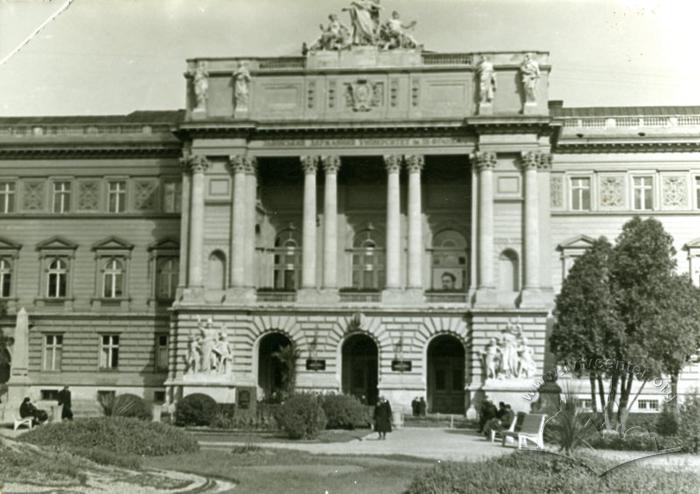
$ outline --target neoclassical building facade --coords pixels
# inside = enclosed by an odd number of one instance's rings
[[[71,384],[76,401],[88,408],[100,394],[133,392],[153,402],[171,402],[196,391],[229,403],[274,396],[284,385],[284,363],[274,355],[286,347],[295,348],[296,389],[354,394],[372,404],[383,394],[398,408],[408,408],[416,396],[426,396],[430,411],[463,414],[483,395],[519,403],[554,362],[546,347],[554,298],[573,261],[600,235],[614,238],[632,215],[656,216],[674,238],[679,268],[700,284],[700,107],[568,108],[547,98],[550,63],[545,52],[432,53],[407,45],[385,47],[370,44],[330,50],[323,40],[302,57],[188,60],[186,110],[178,112],[136,112],[126,116],[0,118],[0,294],[3,330],[12,342],[9,391],[51,401],[62,385]],[[16,314],[25,307],[29,320],[26,357],[12,353],[23,333],[15,331]],[[643,412],[658,409],[664,390],[650,386],[635,405]],[[700,371],[696,363],[684,372],[680,391],[700,386]]]

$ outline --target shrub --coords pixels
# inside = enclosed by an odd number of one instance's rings
[[[601,478],[596,472],[604,471],[613,466],[611,462],[605,462],[592,458],[583,461],[545,452],[516,452],[510,455],[476,462],[454,463],[444,463],[422,472],[415,477],[409,486],[406,494],[462,494],[484,492],[512,493],[533,492],[544,494],[573,494],[581,492],[594,492],[604,494],[642,492],[651,492],[667,494],[679,492],[695,492],[700,476],[693,472],[684,472],[683,476],[673,471],[665,471],[634,464],[622,469],[618,469]]]
[[[282,404],[278,410],[275,418],[280,427],[293,439],[307,439],[317,437],[326,426],[327,420],[318,396],[306,393],[300,393],[291,396]]]
[[[145,420],[151,420],[151,412],[142,398],[136,395],[130,394],[117,395],[114,400],[112,408],[112,416],[123,417],[130,417]]]
[[[142,465],[142,457],[132,454],[119,454],[100,448],[90,448],[77,447],[68,449],[72,453],[102,465],[115,466],[135,470],[141,469]]]
[[[595,434],[596,430],[592,417],[583,415],[580,408],[576,407],[576,399],[573,393],[567,391],[565,400],[561,402],[559,411],[551,422],[551,430],[556,441],[560,447],[560,451],[563,451],[567,455],[572,455],[575,450],[585,444]]]
[[[148,422],[132,418],[116,417],[100,417],[53,423],[36,428],[20,436],[20,440],[38,445],[71,448],[95,448],[107,450],[119,455],[134,455],[157,456],[185,453],[198,451],[199,447],[197,442],[191,435],[173,426],[155,422]]]
[[[678,415],[673,403],[665,402],[663,408],[657,418],[655,430],[660,434],[666,436],[674,436],[678,431]]]
[[[327,395],[322,397],[321,404],[327,419],[327,423],[326,427],[329,429],[347,429],[352,430],[356,428],[368,427],[370,423],[366,407],[354,396],[348,395]]]
[[[680,409],[679,417],[680,421],[678,428],[678,432],[679,438],[682,443],[684,451],[697,454],[700,453],[700,397],[695,390],[692,394],[688,394]]]
[[[589,439],[589,444],[593,447],[599,449],[605,449],[635,451],[660,451],[671,448],[678,447],[678,440],[674,437],[664,436],[651,432],[647,432],[631,431],[623,435],[612,431],[603,431]]]
[[[176,425],[185,426],[209,426],[218,412],[218,406],[215,400],[209,396],[204,394],[192,394],[185,397],[176,403],[175,418]]]

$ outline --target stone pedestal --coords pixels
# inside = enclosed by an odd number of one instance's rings
[[[214,399],[217,403],[232,404],[236,404],[236,390],[237,386],[234,383],[233,376],[229,375],[205,374],[195,374],[185,375],[172,384],[179,388],[179,398],[183,398],[192,394],[205,394]]]
[[[191,119],[194,120],[202,120],[206,119],[207,115],[206,109],[201,107],[200,108],[196,108],[192,109],[191,114]]]
[[[491,102],[485,102],[483,103],[479,103],[478,111],[478,115],[481,116],[489,116],[493,115],[493,103]]]
[[[255,303],[256,299],[256,291],[254,288],[244,287],[231,287],[226,290],[223,301],[227,305],[234,305]]]
[[[552,289],[540,288],[527,288],[522,291],[520,303],[520,307],[525,308],[548,308],[552,306],[554,297]]]
[[[296,299],[297,303],[310,305],[319,304],[325,305],[338,303],[340,300],[339,294],[337,289],[302,289],[297,291],[297,295]]]
[[[533,409],[535,393],[533,393],[534,379],[487,379],[481,386],[475,390],[475,393],[482,393],[484,398],[492,401],[497,407],[499,402],[503,402],[510,405],[515,413],[520,412],[530,413]]]
[[[484,287],[482,288],[478,288],[475,294],[474,299],[474,305],[478,307],[494,307],[499,305],[499,295],[497,289]]]
[[[538,114],[538,104],[535,102],[526,102],[523,106],[522,110],[522,114],[525,115],[533,115]]]
[[[562,388],[555,382],[545,382],[537,389],[538,396],[536,401],[533,406],[533,411],[541,413],[545,413],[550,416],[560,409]]]

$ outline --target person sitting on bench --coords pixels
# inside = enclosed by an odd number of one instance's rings
[[[20,407],[19,412],[21,418],[31,417],[34,426],[42,424],[48,420],[48,414],[43,410],[36,408],[29,397],[25,397]]]

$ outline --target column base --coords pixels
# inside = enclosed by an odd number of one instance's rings
[[[194,120],[201,120],[206,119],[207,113],[205,108],[199,107],[198,108],[194,108],[191,112],[191,118]]]
[[[298,304],[314,305],[312,304],[321,305],[325,305],[337,303],[341,300],[337,289],[331,289],[303,288],[298,290],[296,300]]]
[[[495,288],[489,287],[482,287],[477,289],[474,298],[474,306],[479,307],[490,307],[497,306],[499,302],[498,292]]]
[[[538,113],[539,106],[538,106],[537,102],[527,102],[523,105],[522,112],[520,112],[524,115],[533,115]]]
[[[554,296],[552,288],[524,288],[521,294],[520,307],[525,308],[540,308],[542,307],[549,308],[553,306],[553,300]]]
[[[229,287],[225,292],[223,303],[227,305],[235,305],[248,304],[256,302],[257,298],[255,289],[251,287]]]

